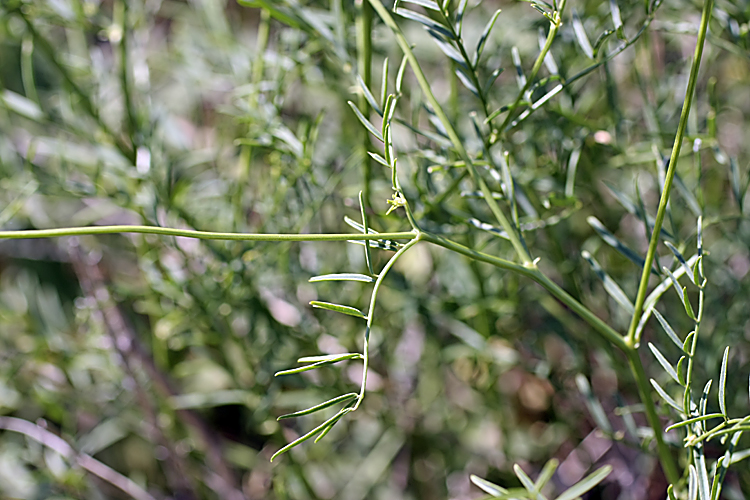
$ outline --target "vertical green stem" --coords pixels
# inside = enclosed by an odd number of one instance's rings
[[[479,175],[470,156],[466,150],[461,139],[456,132],[450,120],[435,97],[416,57],[413,52],[409,43],[392,17],[380,0],[368,0],[384,23],[392,30],[402,51],[407,59],[426,98],[443,125],[457,153],[465,163],[473,180],[479,187],[485,201],[505,232],[523,264],[531,268],[535,267],[527,250],[521,241],[514,226],[505,215],[500,208],[483,178]]]
[[[371,88],[372,72],[372,19],[373,13],[372,8],[367,0],[357,0],[358,8],[356,25],[357,31],[357,46],[358,72],[367,87]],[[363,157],[363,196],[366,210],[371,206],[370,193],[370,187],[372,176],[372,162],[366,153],[371,147],[369,132],[361,130],[362,137]],[[365,116],[369,116],[369,105],[365,97],[363,93],[359,97],[359,108]]]
[[[687,125],[689,113],[693,101],[697,79],[699,69],[713,5],[713,0],[705,0],[693,61],[691,66],[685,98],[671,155],[668,169],[647,253],[635,304],[635,308],[626,339],[629,345],[635,345],[635,333],[642,314],[647,292],[651,269],[656,253],[657,246],[666,211],[677,166],[679,156]]]
[[[532,68],[524,86],[519,93],[513,105],[510,106],[508,114],[499,129],[502,134],[511,121],[514,111],[518,106],[533,83],[543,63],[546,56],[549,51],[562,23],[562,14],[566,4],[566,0],[561,0],[560,4],[554,15],[554,22],[550,22],[550,28],[545,43]]]
[[[637,349],[631,347],[624,350],[626,355],[637,386],[640,398],[644,406],[645,414],[649,425],[653,430],[656,441],[659,460],[666,478],[672,484],[676,484],[679,480],[680,476],[671,452],[663,437],[662,427],[662,423],[657,413],[652,397],[652,389],[642,363]]]

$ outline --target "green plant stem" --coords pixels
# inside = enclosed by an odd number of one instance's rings
[[[461,254],[478,261],[484,262],[499,268],[514,272],[533,280],[582,318],[600,335],[608,341],[623,350],[628,348],[622,336],[594,314],[545,275],[537,268],[518,264],[495,256],[476,251],[440,236],[429,233],[421,233],[420,239]]]
[[[117,225],[115,226],[101,226],[62,228],[41,230],[0,231],[0,239],[19,239],[46,238],[68,236],[94,235],[128,233],[153,234],[165,236],[185,237],[208,240],[257,241],[279,242],[288,241],[339,241],[388,240],[413,240],[417,238],[417,233],[413,232],[380,233],[367,235],[361,234],[271,234],[210,232],[169,228],[152,226]]]
[[[372,8],[366,0],[358,0],[358,9],[356,22],[358,71],[367,88],[371,88],[372,72]],[[370,193],[370,187],[372,176],[372,161],[366,153],[371,147],[370,134],[365,130],[361,130],[363,153],[363,196],[366,210],[371,206]],[[365,116],[369,116],[369,103],[362,92],[359,97],[359,108]]]
[[[637,349],[633,347],[629,346],[623,351],[628,359],[629,365],[634,376],[640,398],[644,406],[645,415],[650,426],[653,430],[657,445],[657,452],[663,471],[668,482],[676,485],[680,477],[674,458],[669,447],[664,441],[662,427],[662,423],[656,411],[652,396],[652,389],[645,371]]]
[[[354,405],[351,411],[356,411],[364,398],[369,364],[369,338],[374,316],[374,311],[379,291],[386,276],[392,267],[400,257],[421,240],[424,233],[415,234],[415,238],[394,254],[380,272],[373,288],[370,304],[367,316],[367,323],[363,346],[363,372],[360,392]]]
[[[681,114],[663,189],[644,265],[636,299],[634,311],[625,341],[630,345],[635,345],[635,333],[642,314],[647,292],[651,269],[655,256],[660,233],[664,220],[679,156],[687,125],[690,109],[693,101],[698,74],[713,4],[713,0],[705,0],[693,61],[691,66],[685,98]]]
[[[518,94],[516,100],[510,108],[508,114],[499,129],[503,133],[510,123],[513,116],[513,112],[520,103],[529,89],[532,85],[543,63],[545,58],[551,47],[562,23],[562,14],[566,4],[566,0],[561,0],[559,6],[554,15],[554,22],[550,22],[550,28],[544,45],[533,66],[524,86]]]
[[[478,185],[489,208],[507,234],[510,241],[522,262],[530,267],[534,267],[531,257],[519,237],[515,228],[501,210],[484,180],[478,173],[471,158],[451,122],[432,92],[431,87],[414,54],[409,43],[392,17],[380,0],[368,0],[384,23],[392,30],[402,51],[409,62],[422,91],[443,125],[454,147],[466,165],[474,182]]]

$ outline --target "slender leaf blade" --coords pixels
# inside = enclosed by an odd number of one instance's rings
[[[329,274],[316,276],[309,279],[309,282],[314,283],[314,282],[333,281],[356,281],[361,282],[372,283],[376,281],[375,277],[366,275],[354,273],[335,273],[333,274]]]
[[[663,355],[658,349],[655,345],[649,342],[648,345],[649,348],[660,364],[664,369],[670,376],[676,382],[682,385],[675,369],[667,359]]]
[[[726,408],[726,384],[727,370],[729,351],[729,347],[727,346],[724,351],[720,373],[719,384],[719,392],[718,396],[719,400],[719,406],[722,414],[726,416],[727,415]]]
[[[498,498],[508,493],[508,490],[502,487],[497,485],[477,476],[472,474],[470,477],[470,481],[486,493],[496,498]]]
[[[363,126],[373,135],[381,142],[385,142],[383,137],[381,133],[374,127],[353,102],[349,101],[348,103]]]
[[[313,308],[323,309],[339,313],[356,317],[363,319],[367,319],[367,316],[360,311],[354,307],[331,303],[319,301],[311,301],[310,304]]]
[[[654,388],[664,401],[678,411],[683,413],[683,408],[657,383],[654,379],[650,379],[650,382]]]
[[[279,416],[277,420],[293,418],[314,413],[321,410],[325,409],[338,403],[348,401],[358,396],[358,393],[348,393],[329,400],[309,408],[292,413]]]
[[[599,469],[582,480],[561,494],[556,500],[574,500],[592,489],[606,478],[612,472],[612,467],[608,465]]]

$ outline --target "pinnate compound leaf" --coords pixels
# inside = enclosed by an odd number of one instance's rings
[[[299,411],[292,413],[279,416],[277,420],[299,417],[300,416],[306,415],[325,409],[338,403],[348,401],[357,397],[358,393],[348,393],[329,400],[304,410]]]
[[[664,401],[678,411],[683,413],[683,408],[670,396],[666,392],[654,379],[650,379],[651,384]]]
[[[663,355],[658,349],[655,345],[649,342],[648,344],[649,348],[660,364],[675,382],[681,384],[680,380],[675,369],[667,359]]]
[[[367,319],[367,316],[359,310],[353,307],[325,302],[317,301],[311,301],[310,304],[313,308],[318,308],[336,312],[356,317],[363,319]]]
[[[366,275],[354,273],[337,273],[333,274],[321,275],[310,278],[308,282],[337,281],[354,281],[372,283],[376,281],[374,277]]]
[[[612,472],[612,467],[608,465],[599,469],[582,480],[561,494],[556,500],[574,500],[592,489],[606,478]]]
[[[348,101],[349,106],[350,106],[359,120],[365,128],[381,142],[385,142],[383,137],[381,133],[374,127],[353,102]]]
[[[504,495],[508,494],[508,490],[502,487],[497,485],[477,476],[472,474],[470,477],[471,482],[488,494],[495,498],[499,498]]]
[[[722,414],[726,416],[727,415],[726,408],[726,385],[727,369],[728,361],[729,349],[728,345],[725,349],[724,353],[720,372],[719,387],[719,406]]]

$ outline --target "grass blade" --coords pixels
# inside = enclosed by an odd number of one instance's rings
[[[310,414],[324,409],[341,402],[348,401],[358,396],[358,393],[349,393],[329,400],[314,406],[307,409],[292,413],[283,415],[278,417],[277,420],[292,418]]]
[[[608,465],[599,469],[582,480],[561,494],[556,500],[574,500],[589,491],[605,479],[612,472],[612,467]]]
[[[367,316],[357,309],[349,306],[342,305],[325,302],[317,301],[311,301],[310,304],[313,308],[318,308],[356,317],[363,319],[367,319]]]

